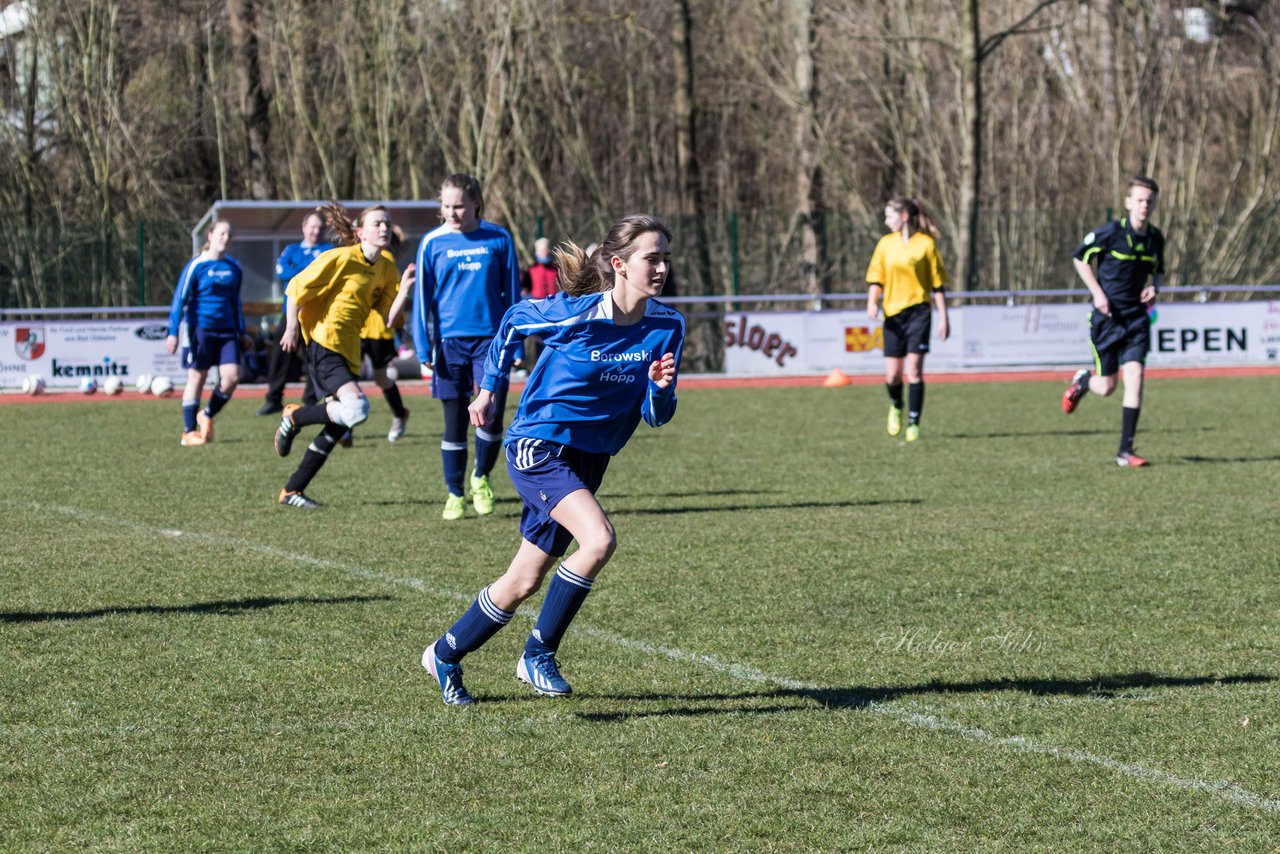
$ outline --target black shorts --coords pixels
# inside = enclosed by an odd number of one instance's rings
[[[931,333],[932,310],[928,303],[920,303],[909,307],[890,317],[886,317],[883,324],[883,345],[885,358],[903,358],[909,353],[924,354],[928,352]]]
[[[1120,365],[1129,362],[1145,363],[1145,359],[1150,347],[1150,320],[1145,312],[1125,317],[1117,315],[1109,317],[1094,308],[1090,320],[1090,340],[1095,362],[1095,369],[1099,375],[1108,376],[1116,374]]]
[[[322,346],[313,340],[309,343],[306,358],[306,365],[319,398],[336,395],[338,389],[348,383],[357,382],[357,378],[350,369],[345,357]]]
[[[374,369],[385,368],[398,358],[398,354],[394,339],[374,338],[361,338],[361,345],[362,354],[369,358]]]

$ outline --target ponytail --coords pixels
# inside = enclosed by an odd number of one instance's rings
[[[389,211],[384,205],[376,204],[362,210],[353,221],[339,202],[331,201],[315,211],[322,217],[340,245],[349,246],[362,242],[355,230],[362,226],[367,215],[376,211]],[[394,253],[404,238],[404,232],[393,225],[390,250]]]
[[[888,206],[901,213],[906,213],[908,217],[908,228],[911,233],[923,231],[936,241],[940,239],[940,232],[936,225],[923,206],[915,198],[901,197],[896,197],[886,202]]]

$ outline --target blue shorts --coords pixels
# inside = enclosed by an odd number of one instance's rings
[[[521,535],[548,555],[558,557],[564,554],[573,538],[570,532],[550,517],[550,513],[563,498],[580,489],[587,489],[594,495],[601,483],[610,459],[608,453],[588,453],[544,440],[521,438],[508,443],[505,449],[510,479],[524,503],[521,515]]]
[[[432,365],[433,370],[432,393],[434,398],[443,400],[456,399],[469,400],[480,387],[484,376],[484,368],[490,345],[493,339],[489,337],[471,337],[445,338],[438,341],[434,349]]]
[[[181,363],[184,368],[205,371],[216,365],[232,364],[239,365],[241,356],[240,340],[238,335],[198,329],[194,331],[194,346],[183,346],[181,353]]]

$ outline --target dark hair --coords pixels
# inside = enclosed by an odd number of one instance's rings
[[[1155,194],[1159,193],[1159,187],[1155,180],[1147,176],[1139,175],[1130,178],[1126,190],[1126,197],[1131,189],[1135,187],[1142,187],[1150,190]]]
[[[912,233],[923,231],[936,241],[940,239],[940,232],[936,225],[922,205],[915,198],[901,197],[895,197],[886,202],[888,206],[901,213],[905,212],[908,217],[908,228]]]
[[[317,210],[340,245],[350,246],[361,242],[355,230],[362,226],[366,217],[373,212],[382,211],[390,215],[389,211],[383,204],[376,204],[363,209],[353,221],[340,203],[333,200]],[[395,251],[399,244],[398,236],[393,225],[392,232],[391,252]]]
[[[482,219],[484,203],[480,182],[473,176],[463,173],[454,173],[445,178],[441,186],[441,193],[446,189],[457,189],[462,191],[464,198],[474,202],[476,206],[476,219]]]
[[[560,289],[573,297],[608,290],[614,285],[614,271],[609,260],[615,256],[628,260],[634,251],[634,243],[644,233],[659,232],[670,241],[672,236],[669,227],[660,218],[649,215],[631,215],[618,220],[611,228],[598,248],[589,255],[575,243],[570,242],[557,247],[554,253],[560,272]],[[674,284],[674,272],[669,272],[668,284]]]

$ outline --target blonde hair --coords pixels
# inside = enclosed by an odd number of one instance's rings
[[[559,288],[572,297],[604,291],[613,287],[615,274],[609,260],[615,256],[627,261],[634,251],[634,242],[643,234],[653,232],[662,233],[670,242],[671,230],[660,218],[648,215],[631,215],[621,219],[614,224],[600,245],[589,254],[577,244],[570,242],[557,247],[554,253],[560,272]],[[668,285],[674,284],[674,271],[668,274]]]
[[[887,205],[900,213],[906,213],[908,217],[908,228],[912,233],[922,231],[926,233],[936,241],[940,239],[940,231],[923,206],[916,199],[905,197],[896,197],[887,201]]]

